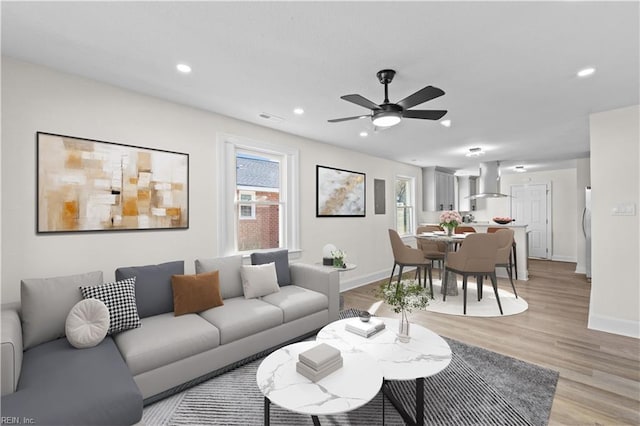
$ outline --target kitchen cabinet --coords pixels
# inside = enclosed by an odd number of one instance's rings
[[[458,184],[458,210],[461,212],[471,212],[476,210],[476,200],[467,197],[477,194],[477,185],[476,176],[457,176]]]
[[[432,211],[453,210],[456,208],[455,195],[455,180],[454,171],[452,170],[437,166],[427,167],[422,169],[423,185],[423,211]]]

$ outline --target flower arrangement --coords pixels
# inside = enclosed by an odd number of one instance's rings
[[[462,218],[458,211],[445,211],[440,214],[439,220],[440,218],[440,225],[443,229],[447,229],[449,236],[453,230],[462,222]]]
[[[333,266],[336,267],[345,268],[346,266],[345,261],[346,257],[346,253],[342,250],[338,250],[331,251],[331,253],[333,260]]]
[[[376,295],[384,300],[384,302],[393,307],[394,312],[399,313],[406,312],[410,313],[414,309],[423,309],[429,304],[430,292],[422,286],[418,280],[410,279],[406,280],[401,280],[399,284],[395,282],[390,283],[385,281],[377,290]]]

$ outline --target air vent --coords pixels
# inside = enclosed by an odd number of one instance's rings
[[[261,112],[258,116],[262,118],[273,122],[280,122],[284,121],[284,119],[280,117],[264,112]]]

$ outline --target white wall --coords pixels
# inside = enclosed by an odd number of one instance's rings
[[[589,328],[640,338],[640,262],[638,202],[640,198],[640,105],[590,115],[592,210],[592,281],[589,315]],[[635,205],[635,214],[631,216],[614,216],[611,211],[621,203]]]
[[[63,275],[102,269],[106,280],[114,279],[114,268],[184,259],[186,273],[193,273],[195,258],[217,256],[217,228],[216,143],[219,132],[296,148],[300,151],[301,261],[312,263],[321,260],[322,247],[329,242],[346,251],[350,262],[358,264],[358,269],[342,274],[343,288],[388,275],[393,262],[387,230],[394,222],[394,181],[396,174],[416,177],[417,205],[421,205],[421,170],[417,167],[368,156],[226,117],[142,95],[5,57],[2,62],[2,186],[1,241],[3,249],[1,263],[2,303],[19,300],[20,279]],[[41,131],[188,153],[190,157],[189,229],[172,231],[112,232],[36,235],[36,131]],[[367,176],[367,214],[365,218],[315,218],[315,168],[316,164],[364,172]],[[386,183],[387,215],[374,215],[373,178],[385,179]]]

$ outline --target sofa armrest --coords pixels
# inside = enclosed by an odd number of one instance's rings
[[[5,309],[3,306],[1,314],[1,341],[0,354],[1,364],[0,368],[1,384],[1,394],[4,395],[15,392],[20,375],[22,366],[23,348],[21,321],[17,309],[13,308]]]
[[[290,266],[290,271],[293,284],[298,286],[324,294],[328,297],[329,303],[329,322],[337,320],[339,315],[340,280],[338,271],[323,266],[300,263],[292,263]]]

